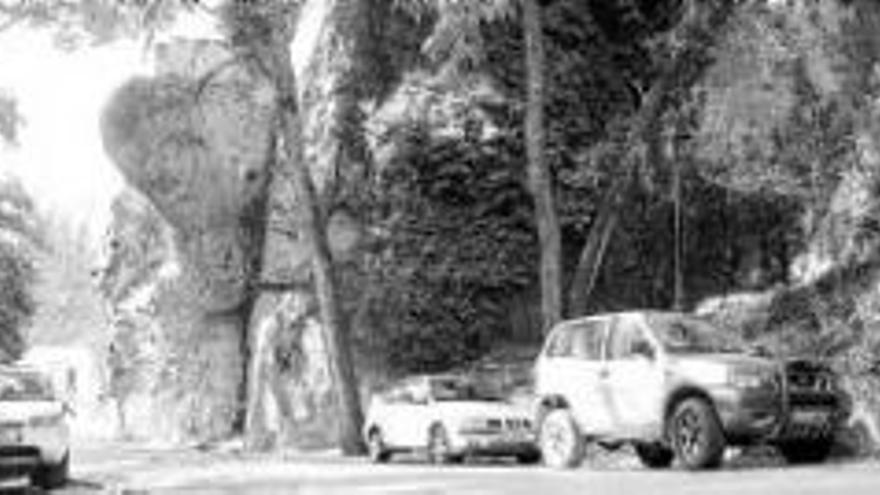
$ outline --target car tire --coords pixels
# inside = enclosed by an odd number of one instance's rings
[[[44,490],[49,490],[59,488],[64,486],[68,480],[69,474],[69,452],[64,455],[61,461],[56,464],[52,464],[40,465],[32,475],[31,478],[32,484]]]
[[[851,427],[852,435],[854,440],[853,451],[853,456],[859,458],[867,458],[872,456],[878,450],[877,441],[872,435],[870,427],[863,421],[855,421]]]
[[[367,441],[368,454],[372,463],[385,463],[389,461],[391,457],[391,453],[386,446],[381,430],[377,428],[374,428],[370,430]]]
[[[569,411],[565,409],[556,409],[549,412],[543,419],[539,427],[539,443],[541,457],[546,465],[557,469],[577,467],[582,463],[585,455],[585,440]]]
[[[448,435],[445,427],[440,424],[435,424],[430,429],[428,435],[427,453],[428,461],[432,464],[438,465],[452,463],[461,463],[465,457],[452,453]]]
[[[674,453],[672,449],[658,442],[648,443],[639,442],[634,445],[635,451],[642,464],[647,468],[656,469],[661,469],[670,467],[674,459]]]
[[[824,438],[822,439],[804,440],[784,442],[777,446],[780,453],[786,460],[789,464],[811,464],[824,462],[829,456],[832,450],[833,442],[832,438]]]
[[[678,461],[684,468],[692,470],[717,468],[721,465],[726,445],[725,438],[716,413],[712,405],[705,399],[694,397],[684,400],[676,406],[668,422],[668,434],[672,449]]]

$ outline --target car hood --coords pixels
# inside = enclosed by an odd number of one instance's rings
[[[779,362],[763,357],[744,354],[720,353],[708,354],[678,355],[671,358],[670,362],[680,375],[699,383],[722,383],[726,381],[730,370],[758,370],[773,372],[781,369]]]
[[[0,424],[5,423],[27,423],[30,418],[41,417],[54,416],[63,414],[63,406],[60,402],[54,401],[0,401]]]
[[[444,418],[455,419],[460,419],[476,417],[485,418],[519,418],[528,419],[529,415],[527,411],[523,408],[509,403],[503,402],[463,401],[437,401],[435,404],[436,409]]]
[[[674,355],[672,359],[679,363],[695,362],[700,363],[715,363],[728,366],[739,367],[778,367],[779,363],[773,359],[741,353],[710,353],[706,354],[690,354]]]

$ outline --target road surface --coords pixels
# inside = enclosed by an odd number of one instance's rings
[[[105,450],[81,453],[74,467],[72,486],[52,493],[62,495],[182,493],[189,494],[243,494],[248,495],[286,493],[299,495],[416,494],[434,495],[457,494],[553,495],[558,494],[680,494],[865,495],[880,494],[880,464],[872,462],[838,463],[805,467],[790,467],[777,464],[772,467],[755,467],[730,465],[719,471],[694,473],[677,470],[650,471],[628,461],[611,465],[593,465],[573,471],[557,471],[538,466],[524,467],[509,463],[471,463],[460,466],[434,467],[410,459],[376,467],[361,459],[342,459],[331,456],[242,458],[232,455],[204,454],[180,451],[154,451],[142,449]]]

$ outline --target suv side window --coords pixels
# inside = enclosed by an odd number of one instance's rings
[[[633,351],[644,346],[652,347],[642,328],[633,322],[625,319],[616,319],[611,328],[608,344],[607,355],[609,360],[619,360],[632,359],[637,353]]]
[[[581,359],[597,361],[601,359],[603,335],[605,326],[604,322],[598,321],[590,321],[578,325],[575,327],[572,345],[573,356]]]
[[[552,336],[547,348],[546,355],[549,357],[568,357],[572,355],[573,332],[571,327],[566,326],[556,330]]]

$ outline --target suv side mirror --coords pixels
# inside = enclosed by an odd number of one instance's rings
[[[654,360],[656,356],[653,348],[648,341],[644,340],[640,340],[635,342],[634,342],[631,348],[631,355],[644,357],[650,361]]]

